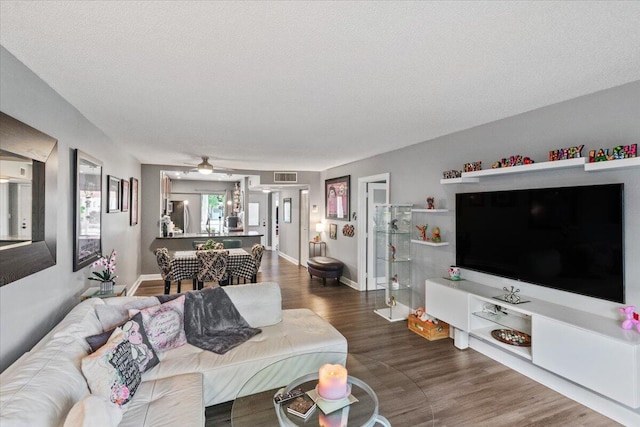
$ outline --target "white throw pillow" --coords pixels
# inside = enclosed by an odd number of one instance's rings
[[[82,371],[86,379],[92,394],[104,397],[111,402],[122,406],[130,401],[141,382],[141,373],[132,356],[131,345],[122,329],[116,328],[109,341],[95,352],[83,358],[81,363]]]
[[[123,413],[121,408],[104,397],[90,394],[74,405],[68,414],[64,423],[64,427],[92,427],[96,426],[105,427],[117,427],[123,417]]]
[[[148,339],[155,351],[159,353],[167,351],[173,348],[179,347],[187,343],[184,325],[184,311],[185,295],[182,296],[160,305],[147,308],[140,311],[143,321],[144,331]],[[137,314],[138,310],[129,310],[129,316],[133,316]]]
[[[142,309],[161,304],[156,297],[148,297],[146,298],[140,298],[121,305],[97,305],[95,308],[95,312],[101,324],[104,332],[121,325],[129,319],[128,311],[131,309]]]

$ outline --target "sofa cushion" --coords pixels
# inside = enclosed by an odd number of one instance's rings
[[[224,289],[244,319],[254,328],[259,328],[276,324],[282,321],[282,307],[280,286],[276,283],[259,283],[253,284],[226,286]],[[256,292],[259,292],[259,298],[256,298]]]
[[[150,381],[143,382],[137,390],[135,398],[127,405],[127,411],[118,427],[146,427],[205,426],[205,408],[203,398],[203,382],[201,373],[191,373]]]
[[[178,298],[160,305],[147,308],[140,311],[142,318],[146,335],[157,354],[186,344],[186,337],[184,327],[184,310],[185,296],[183,295]],[[136,315],[134,310],[130,310],[129,315]]]
[[[118,426],[123,417],[123,413],[121,409],[118,405],[112,403],[107,399],[103,397],[90,394],[74,405],[65,420],[63,427],[91,427],[95,426],[108,427],[114,427]]]
[[[121,325],[129,319],[129,309],[137,309],[139,310],[160,304],[159,300],[155,297],[148,297],[144,298],[133,299],[120,305],[103,304],[95,307],[96,314],[102,326],[103,331],[109,330]]]
[[[131,345],[132,355],[134,361],[137,365],[141,373],[153,367],[160,362],[145,332],[143,324],[142,314],[138,313],[122,326],[122,329]]]
[[[141,381],[140,371],[137,364],[133,360],[130,343],[121,329],[117,328],[107,343],[95,352],[82,359],[82,371],[93,394],[104,397],[121,406],[127,404],[133,397]]]

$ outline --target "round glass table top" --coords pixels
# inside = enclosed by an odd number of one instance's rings
[[[287,412],[286,408],[290,402],[275,405],[273,399],[276,394],[298,388],[305,392],[313,390],[317,384],[319,366],[325,363],[333,363],[337,360],[344,359],[344,353],[326,353],[327,359],[318,358],[319,354],[315,354],[313,362],[308,358],[312,355],[298,355],[278,361],[264,367],[244,384],[232,405],[231,420],[233,427],[282,426],[371,426],[375,424],[401,426],[417,425],[428,426],[434,425],[433,411],[424,393],[408,376],[386,364],[359,354],[347,354],[345,366],[348,372],[352,396],[358,400],[345,408],[325,415],[320,408],[316,408],[306,420]],[[273,387],[274,378],[281,376],[286,383]],[[296,371],[296,378],[287,379],[287,373]],[[267,391],[263,385],[268,383],[271,387]]]

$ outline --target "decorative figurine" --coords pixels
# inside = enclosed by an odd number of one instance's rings
[[[420,236],[423,241],[428,241],[428,237],[427,237],[426,233],[428,226],[428,224],[425,224],[421,226],[416,226],[416,227],[420,232]]]
[[[398,231],[398,224],[397,226],[398,219],[392,219],[390,223],[391,232],[392,231]]]
[[[398,278],[397,274],[392,277],[391,288],[391,289],[395,290],[399,289],[399,285]]]
[[[428,196],[426,200],[427,202],[427,209],[435,209],[435,200],[433,196],[429,197]]]
[[[441,240],[440,231],[439,227],[434,227],[432,230],[432,241],[435,243],[439,243],[443,240]]]
[[[514,286],[511,286],[511,289],[506,288],[508,287],[503,287],[503,290],[507,292],[503,297],[503,299],[507,302],[514,304],[518,304],[520,301],[520,296],[516,294],[519,293],[521,289],[514,289]]]
[[[638,330],[640,333],[640,320],[638,319],[638,315],[635,311],[635,306],[628,306],[623,308],[619,308],[619,311],[626,315],[626,320],[622,321],[621,327],[626,330],[629,330],[633,328],[634,324],[637,325]]]
[[[391,252],[391,261],[395,261],[396,249],[397,248],[393,245],[389,244],[389,245]]]

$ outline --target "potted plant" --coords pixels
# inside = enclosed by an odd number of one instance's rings
[[[116,275],[115,276],[116,266],[116,251],[113,249],[111,253],[108,257],[102,256],[91,265],[91,268],[102,268],[101,272],[95,271],[92,274],[96,277],[90,277],[89,280],[100,281],[100,293],[113,293]]]

